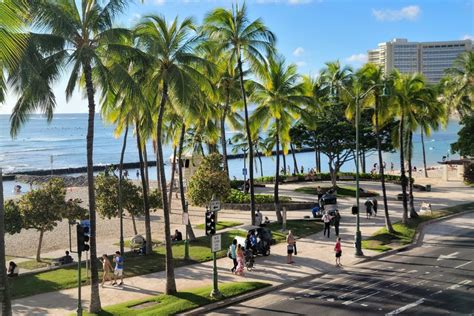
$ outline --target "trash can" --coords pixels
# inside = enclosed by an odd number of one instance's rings
[[[426,191],[429,192],[431,192],[431,186],[432,185],[428,184],[424,187],[426,187]]]

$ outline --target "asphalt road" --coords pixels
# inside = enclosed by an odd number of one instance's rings
[[[474,213],[431,226],[424,239],[423,246],[378,260],[358,265],[354,268],[341,268],[340,273],[332,273],[249,301],[214,312],[213,315],[358,315],[474,315]]]

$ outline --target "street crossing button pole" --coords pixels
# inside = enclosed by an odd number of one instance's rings
[[[216,260],[217,252],[221,250],[221,235],[216,235],[216,215],[220,208],[220,201],[216,200],[213,198],[206,209],[206,218],[205,227],[207,236],[211,236],[211,251],[213,254],[213,289],[210,295],[212,297],[218,298],[223,297],[218,288],[218,279],[217,264]]]

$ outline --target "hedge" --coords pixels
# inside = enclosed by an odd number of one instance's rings
[[[224,202],[225,203],[234,203],[239,204],[246,203],[250,203],[250,194],[246,194],[236,189],[231,189],[230,193],[226,198]],[[272,203],[274,202],[274,197],[273,195],[261,194],[256,194],[255,197],[255,201],[257,204]],[[291,197],[281,196],[280,199],[281,202],[287,202],[291,201]]]

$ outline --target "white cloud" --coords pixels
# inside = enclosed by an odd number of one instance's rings
[[[306,4],[310,3],[313,1],[311,0],[288,0],[288,3],[293,5]]]
[[[408,20],[413,21],[417,19],[421,13],[421,8],[416,5],[411,5],[402,8],[398,10],[386,9],[372,9],[372,13],[378,21],[393,21]]]
[[[361,54],[354,54],[344,59],[348,62],[351,63],[363,64],[367,62],[368,58],[367,54],[359,53]]]
[[[303,67],[307,65],[307,63],[303,61],[297,61],[295,64],[299,67]]]
[[[300,47],[298,47],[293,51],[293,55],[297,57],[302,56],[305,52],[304,48]]]
[[[472,35],[467,34],[463,36],[462,39],[465,40],[469,40],[474,41],[474,36]]]
[[[161,6],[165,4],[166,2],[166,0],[147,0],[147,2],[150,2],[155,5]]]

